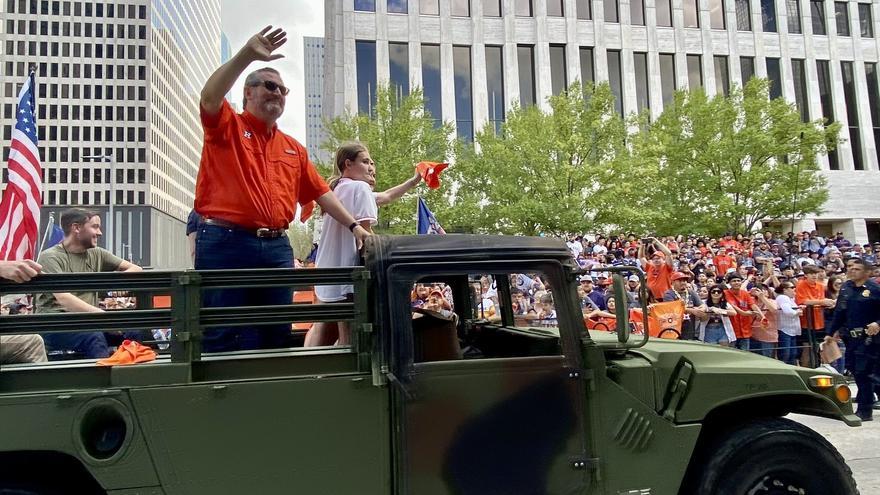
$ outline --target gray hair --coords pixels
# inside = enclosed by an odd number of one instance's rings
[[[263,82],[263,79],[258,74],[265,73],[272,73],[280,77],[280,73],[275,69],[269,67],[265,67],[256,70],[248,74],[246,77],[244,87],[250,87],[257,86]],[[242,109],[246,108],[247,99],[243,96],[243,102]]]

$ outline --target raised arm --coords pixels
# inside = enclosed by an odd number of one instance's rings
[[[376,201],[378,206],[382,206],[391,203],[399,198],[408,191],[417,186],[422,179],[421,175],[416,171],[413,177],[387,190],[376,194]]]

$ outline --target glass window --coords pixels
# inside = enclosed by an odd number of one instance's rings
[[[483,15],[486,17],[501,17],[501,0],[483,0]]]
[[[664,107],[671,105],[674,100],[674,94],[676,90],[675,54],[659,54],[659,64],[661,80],[661,88],[663,99],[663,103]]]
[[[420,15],[439,15],[439,0],[420,0]]]
[[[649,83],[647,57],[647,53],[637,52],[633,52],[634,62],[634,74],[636,89],[637,112],[650,109],[649,89]]]
[[[809,102],[807,98],[807,92],[805,66],[805,61],[801,59],[792,59],[792,72],[795,94],[795,103],[801,116],[803,122],[809,122]]]
[[[577,16],[578,19],[589,20],[592,18],[591,13],[591,0],[577,0],[576,4]]]
[[[632,25],[645,25],[645,19],[644,0],[630,0],[630,5],[631,21],[630,19]]]
[[[770,83],[769,92],[769,98],[772,99],[778,98],[782,96],[782,81],[780,63],[780,59],[776,58],[766,57],[767,75]]]
[[[762,26],[764,32],[777,32],[777,24],[776,15],[775,0],[761,0]]]
[[[603,0],[605,22],[615,23],[619,22],[618,4],[618,0]]]
[[[451,0],[451,16],[470,17],[470,0]]]
[[[812,24],[813,34],[818,35],[825,35],[827,34],[823,0],[811,0],[810,3]]]
[[[689,90],[694,90],[703,86],[701,55],[687,55],[687,66]]]
[[[735,0],[736,15],[737,23],[737,30],[742,31],[751,31],[751,23],[750,0]]]
[[[848,6],[846,2],[835,2],[834,6],[835,8],[835,20],[837,31],[837,35],[842,36],[850,36]]]
[[[755,66],[754,57],[740,57],[741,75],[743,85],[747,84],[755,74]]]
[[[874,38],[873,29],[872,11],[871,10],[872,4],[860,3],[858,5],[861,37],[868,38]]]
[[[409,56],[407,43],[392,43],[389,43],[389,62],[390,82],[398,101],[409,94]]]
[[[560,17],[564,16],[563,0],[547,0],[546,9],[547,7],[547,15],[549,16]]]
[[[589,47],[581,47],[579,50],[580,59],[581,81],[582,84],[586,84],[588,81],[591,82],[595,80],[593,64],[593,48]]]
[[[518,45],[517,48],[519,83],[520,88],[520,104],[522,108],[536,103],[534,63],[534,47],[530,45]]]
[[[364,11],[375,12],[375,0],[354,0],[354,11]]]
[[[699,12],[697,0],[683,0],[684,18],[684,27],[689,28],[699,28]]]
[[[726,28],[725,21],[724,0],[709,0],[710,26],[713,29],[720,29],[722,30]]]
[[[841,67],[843,82],[845,103],[847,111],[848,128],[854,167],[855,170],[865,170],[864,163],[862,154],[859,127],[858,104],[856,97],[853,62],[847,61],[841,61]]]
[[[607,55],[609,84],[613,95],[615,99],[614,106],[619,115],[623,115],[623,94],[621,68],[621,56],[620,51],[614,50],[608,50]]]
[[[826,126],[834,121],[832,91],[829,60],[816,60],[817,67],[821,106]],[[839,150],[834,150],[828,156],[830,169],[835,170],[840,170],[838,154]]]
[[[567,77],[565,53],[565,45],[550,45],[551,86],[553,95],[557,95],[563,92],[567,86]]]
[[[472,95],[472,75],[470,46],[453,46],[453,60],[456,118],[456,125],[458,137],[466,141],[473,141],[473,118]]]
[[[878,163],[880,163],[880,92],[878,92],[878,83],[879,85],[877,70],[877,63],[865,63],[865,67],[867,87],[869,102],[869,108],[871,116],[875,146]]]
[[[656,18],[657,26],[666,27],[672,27],[672,17],[671,0],[656,0],[655,5]]]
[[[409,12],[408,11],[407,0],[388,0],[387,7],[387,11],[390,13],[401,13],[405,14]]]
[[[442,119],[442,102],[440,66],[440,49],[439,45],[421,45],[423,89],[425,99],[425,111],[431,115],[438,127]]]
[[[786,0],[787,10],[788,32],[792,34],[802,34],[800,0]]]
[[[493,123],[496,133],[501,132],[501,125],[505,119],[505,103],[503,69],[503,56],[502,47],[498,46],[486,46],[486,70],[488,97],[488,102],[489,120]]]
[[[515,0],[515,15],[525,17],[532,17],[532,0]]]
[[[716,94],[727,96],[729,92],[730,83],[729,79],[728,58],[727,56],[714,56],[713,60],[714,62],[714,70],[716,89]]]
[[[376,70],[376,49],[375,42],[371,41],[356,40],[356,57],[358,100],[358,109],[359,113],[370,114],[375,103],[377,75]]]

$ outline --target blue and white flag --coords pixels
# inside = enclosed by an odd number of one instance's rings
[[[419,196],[418,204],[417,234],[421,235],[438,234],[446,234],[444,230],[437,221],[434,215],[427,206],[424,200]]]

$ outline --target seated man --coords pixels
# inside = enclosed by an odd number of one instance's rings
[[[0,364],[43,362],[48,361],[43,340],[40,335],[29,334],[27,335],[0,335]],[[20,282],[26,282],[38,274],[42,268],[32,260],[21,260],[19,261],[0,261],[0,278]],[[3,313],[14,314],[21,310],[19,303],[14,303],[3,306]]]
[[[98,238],[102,235],[100,218],[97,213],[76,208],[72,208],[63,212],[60,218],[60,224],[65,236],[62,242],[43,251],[38,260],[42,267],[44,273],[90,273],[116,271],[142,271],[141,267],[119,258],[108,251],[97,246]],[[109,356],[110,352],[106,338],[102,332],[85,332],[83,333],[51,333],[43,336],[48,350],[74,351],[86,358],[97,359]],[[98,306],[98,295],[94,292],[83,292],[43,293],[37,296],[37,313],[78,312],[104,312]]]

